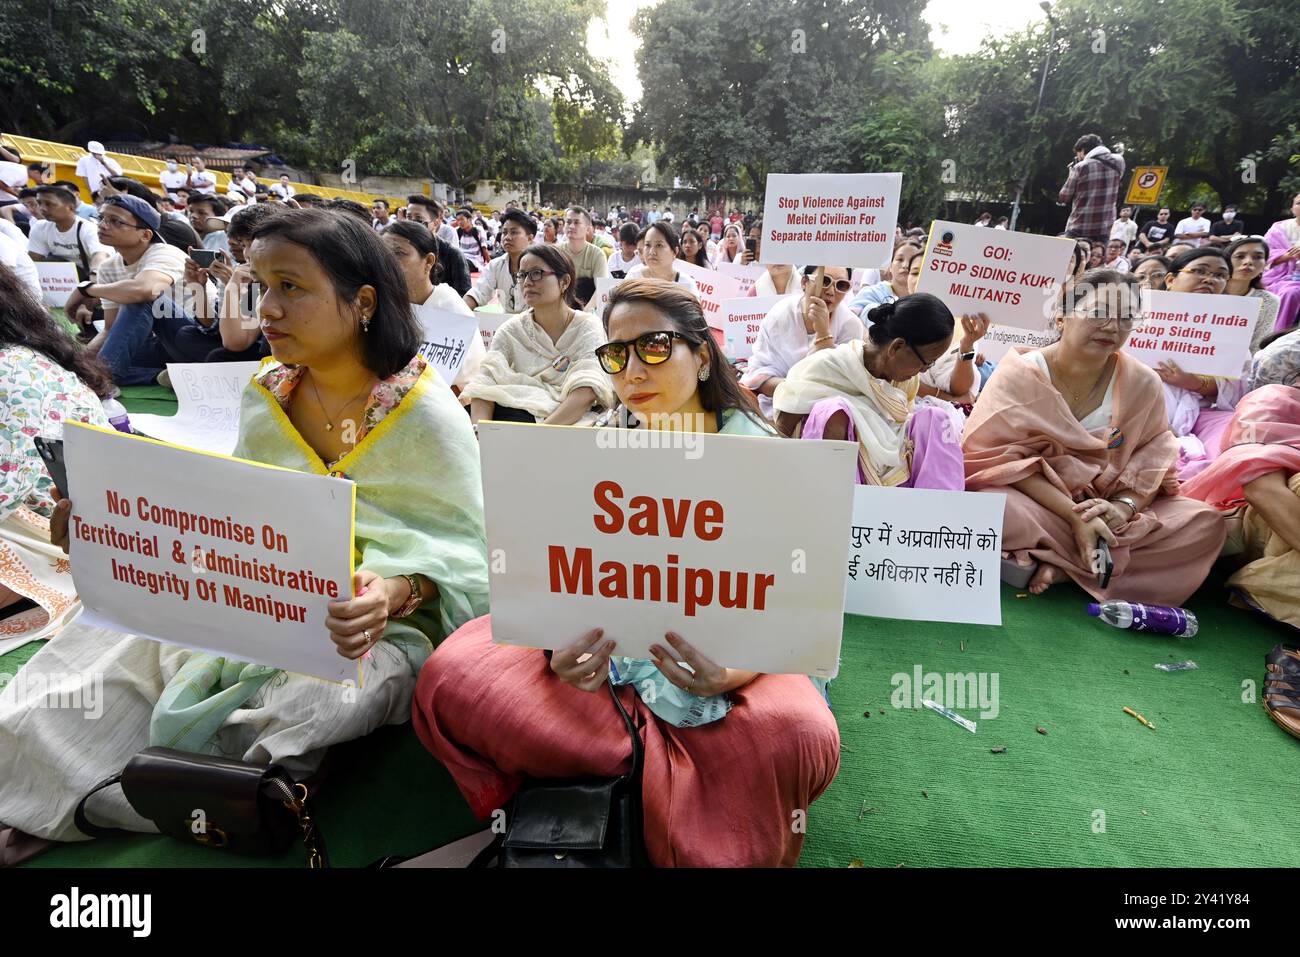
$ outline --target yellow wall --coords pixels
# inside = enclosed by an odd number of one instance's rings
[[[6,133],[0,140],[20,155],[24,164],[35,162],[55,165],[55,178],[78,183],[79,189],[86,202],[91,202],[83,180],[79,180],[75,172],[76,163],[88,153],[81,148]],[[122,167],[123,174],[162,192],[159,175],[165,169],[165,162],[151,158],[131,154],[105,153]],[[372,194],[302,183],[293,183],[295,190],[320,196],[327,199],[339,197],[354,200],[368,206],[377,196]],[[217,170],[211,170],[217,177],[217,190],[224,194],[230,183],[230,174]],[[393,204],[405,204],[405,197],[383,197]],[[279,180],[257,177],[258,181],[269,186],[278,184]]]

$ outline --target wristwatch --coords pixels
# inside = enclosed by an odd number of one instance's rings
[[[1130,521],[1137,516],[1140,511],[1136,500],[1126,494],[1120,494],[1112,497],[1109,501],[1121,503],[1128,506],[1132,512],[1130,517]]]
[[[423,602],[423,595],[418,578],[410,574],[403,574],[402,577],[406,579],[411,591],[407,600],[391,617],[399,619],[407,617],[415,611]]]
[[[960,353],[958,360],[964,362],[974,360],[977,354],[974,350],[969,352]]]
[[[89,279],[83,280],[77,284],[76,289],[84,295],[90,298],[94,298],[95,297],[90,297],[87,290],[90,286],[94,285],[96,281],[93,277]]]

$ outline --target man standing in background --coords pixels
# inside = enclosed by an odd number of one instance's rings
[[[1071,166],[1068,178],[1058,194],[1061,203],[1073,203],[1065,231],[1068,236],[1086,239],[1103,247],[1108,240],[1110,227],[1116,219],[1116,207],[1121,181],[1126,168],[1124,159],[1104,145],[1099,134],[1086,134],[1077,140],[1075,146],[1076,160]]]

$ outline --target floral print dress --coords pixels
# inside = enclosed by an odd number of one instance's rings
[[[26,347],[17,345],[0,347],[0,523],[22,505],[48,519],[55,505],[51,490],[54,484],[33,442],[33,437],[62,438],[64,421],[75,421],[108,428],[109,424],[99,399],[90,388],[75,375],[43,354]]]

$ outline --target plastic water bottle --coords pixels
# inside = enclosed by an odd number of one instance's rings
[[[129,434],[133,434],[127,411],[121,403],[115,398],[102,399],[101,404],[110,424],[117,430]]]
[[[1199,628],[1198,620],[1192,612],[1178,607],[1116,601],[1087,604],[1087,613],[1115,627],[1185,638],[1195,637]]]

